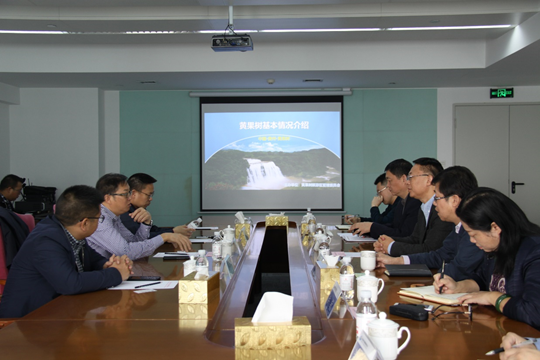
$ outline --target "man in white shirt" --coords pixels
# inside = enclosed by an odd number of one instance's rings
[[[166,233],[150,238],[150,231],[152,224],[152,219],[150,213],[142,207],[130,214],[134,221],[140,223],[139,228],[135,234],[131,233],[122,223],[119,216],[129,211],[131,192],[125,175],[111,173],[103,176],[98,180],[96,187],[104,196],[104,201],[101,206],[101,212],[104,217],[104,221],[98,225],[97,230],[87,240],[91,247],[104,257],[109,257],[113,254],[118,256],[126,255],[133,260],[151,255],[160,246],[165,242],[171,243],[177,248],[185,251],[191,249],[191,244],[188,238],[180,234]]]

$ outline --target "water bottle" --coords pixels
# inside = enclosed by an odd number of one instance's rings
[[[342,265],[340,269],[340,286],[342,291],[341,296],[345,301],[349,301],[354,299],[354,269],[350,263],[352,258],[348,257],[343,257],[342,261]]]
[[[199,218],[190,222],[187,226],[187,227],[191,229],[195,229],[199,227],[202,223],[202,218],[199,217]]]
[[[312,213],[310,208],[307,209],[308,225],[308,230],[311,235],[312,235],[315,233],[316,227],[316,220],[314,215]]]
[[[321,259],[324,259],[325,254],[326,255],[330,255],[330,248],[329,244],[327,240],[329,238],[325,237],[325,239],[321,240],[318,247],[319,255]]]
[[[208,261],[206,257],[206,250],[202,249],[198,250],[199,256],[196,260],[196,271],[199,273],[207,275],[209,274],[208,271],[209,265]]]
[[[222,243],[221,239],[220,232],[214,232],[214,234],[212,246],[212,259],[215,261],[222,260]]]
[[[359,292],[361,298],[356,310],[356,332],[357,338],[361,336],[364,331],[367,333],[368,329],[368,324],[372,321],[377,319],[377,309],[375,305],[371,300],[371,291],[367,290],[363,290]]]

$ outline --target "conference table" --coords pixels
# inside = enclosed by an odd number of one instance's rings
[[[256,223],[245,246],[235,245],[228,250],[234,271],[224,270],[227,264],[214,264],[210,257],[210,270],[221,269],[219,295],[206,306],[187,308],[178,304],[178,288],[138,294],[131,290],[105,290],[73,296],[61,296],[22,318],[0,330],[0,359],[124,359],[135,358],[168,359],[175,356],[192,359],[348,359],[356,340],[356,324],[350,312],[334,310],[328,319],[319,304],[318,274],[314,260],[316,255],[302,239],[299,223],[290,221],[287,227],[266,227],[264,222]],[[301,348],[282,350],[256,351],[234,350],[234,318],[243,317],[251,297],[252,287],[260,269],[284,266],[279,260],[279,251],[285,251],[291,292],[294,297],[294,316],[307,316],[311,324],[312,344]],[[540,332],[525,324],[507,318],[490,307],[474,306],[472,321],[465,315],[448,315],[435,320],[417,321],[391,315],[387,317],[410,330],[412,339],[397,359],[489,359],[485,352],[499,347],[502,336],[510,331],[526,336],[540,337]],[[377,269],[374,274],[385,281],[385,286],[378,298],[377,306],[379,311],[388,312],[389,305],[410,301],[397,294],[398,290],[416,284],[429,286],[432,282],[430,278],[387,277],[382,269]],[[165,280],[179,280],[183,278],[183,261],[165,261],[160,258],[151,257],[135,261],[134,268],[135,275],[160,275]],[[335,235],[330,245],[333,251],[340,251],[348,247]],[[361,272],[359,258],[353,258],[352,264],[356,272]],[[168,243],[156,251],[173,251]],[[211,244],[203,244],[204,249],[211,250]]]

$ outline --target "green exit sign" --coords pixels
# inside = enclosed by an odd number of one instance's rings
[[[513,98],[514,96],[514,88],[497,88],[493,89],[494,88],[490,89],[490,98]]]

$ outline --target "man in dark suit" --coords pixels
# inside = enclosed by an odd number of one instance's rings
[[[132,193],[130,199],[130,203],[131,203],[129,211],[121,215],[120,218],[124,226],[134,234],[139,230],[140,223],[135,221],[130,215],[140,208],[145,209],[151,204],[154,196],[154,184],[158,181],[153,177],[144,173],[136,173],[129,177],[127,182]],[[195,230],[189,228],[185,225],[180,225],[173,228],[163,228],[152,224],[150,231],[150,238],[160,235],[167,232],[180,234],[188,238],[189,238]]]
[[[374,246],[375,251],[386,253],[392,256],[398,256],[430,251],[439,249],[442,245],[445,238],[452,231],[453,225],[451,222],[445,222],[440,219],[436,210],[433,204],[435,187],[432,182],[434,177],[443,170],[442,166],[439,161],[433,158],[420,158],[413,161],[414,165],[407,176],[408,186],[410,196],[421,201],[422,205],[419,211],[416,225],[411,235],[404,237],[391,237],[386,235],[380,236]]]
[[[399,197],[395,201],[393,222],[391,224],[371,223],[364,222],[355,224],[351,227],[350,231],[360,235],[368,233],[375,239],[384,234],[390,236],[408,236],[412,233],[417,221],[418,213],[421,203],[419,200],[410,197],[408,187],[407,176],[412,167],[411,163],[403,159],[398,159],[389,163],[385,168],[388,190],[394,195]]]
[[[101,218],[100,207],[104,197],[96,189],[83,185],[67,188],[59,197],[56,208],[56,214],[47,218],[39,223],[26,240],[14,260],[9,273],[4,294],[0,303],[0,318],[5,317],[10,318],[23,316],[61,295],[69,295],[95,291],[117,285],[130,276],[131,261],[126,257],[111,256],[110,259],[103,258],[87,245],[85,239],[95,231]]]

